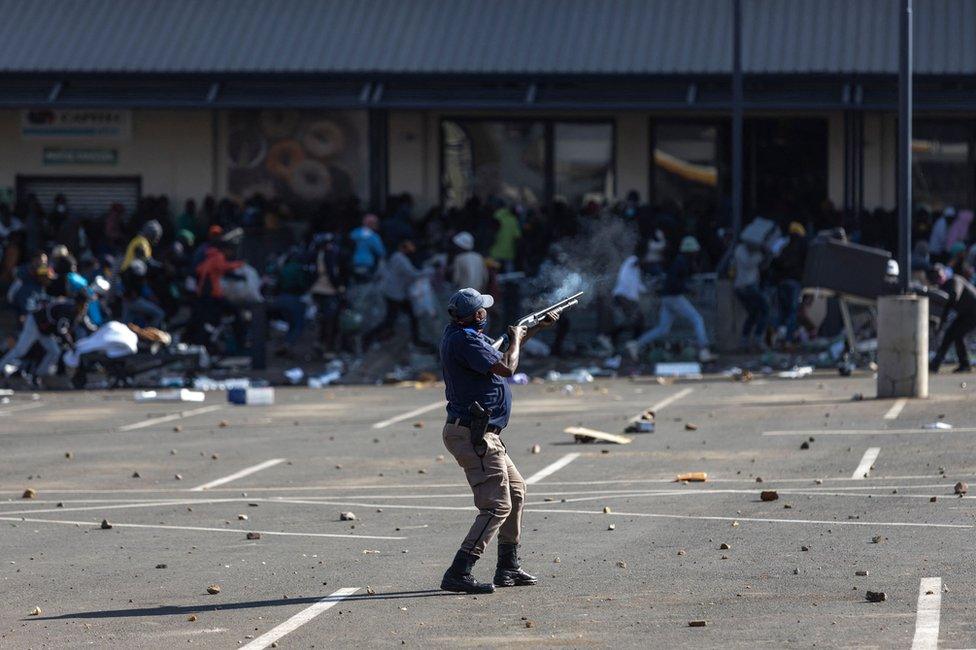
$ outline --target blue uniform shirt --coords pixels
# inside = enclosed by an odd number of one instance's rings
[[[466,422],[470,420],[469,406],[476,401],[491,412],[489,424],[503,429],[507,426],[511,407],[511,390],[503,378],[491,372],[490,368],[502,358],[502,354],[491,347],[489,338],[472,328],[463,328],[452,322],[446,328],[441,342],[440,353],[446,390],[448,420],[459,418]]]

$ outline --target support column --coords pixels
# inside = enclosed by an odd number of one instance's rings
[[[877,398],[905,397],[928,398],[928,329],[929,308],[927,296],[907,295],[893,295],[879,297],[878,305]]]

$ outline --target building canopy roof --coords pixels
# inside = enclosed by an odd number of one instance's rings
[[[317,74],[626,75],[725,74],[731,71],[731,0],[0,0],[0,73]],[[748,74],[894,74],[897,70],[899,0],[743,0],[743,65]],[[957,75],[976,73],[976,0],[924,0],[915,3],[915,66],[918,74]]]

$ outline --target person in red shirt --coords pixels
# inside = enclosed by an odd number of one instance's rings
[[[207,345],[214,343],[212,333],[216,331],[225,312],[234,315],[233,328],[234,336],[238,347],[243,345],[245,338],[245,322],[238,308],[224,299],[221,281],[224,275],[242,267],[245,262],[238,260],[232,261],[228,259],[227,252],[233,244],[221,239],[211,243],[206,250],[203,261],[196,266],[197,296],[193,321],[195,325],[196,340]]]

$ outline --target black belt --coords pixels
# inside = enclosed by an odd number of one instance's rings
[[[458,426],[468,428],[470,429],[470,420],[464,420],[461,418],[455,418],[453,419],[448,419],[446,423]],[[498,434],[502,432],[502,428],[493,425],[489,425],[486,429],[486,432]]]

